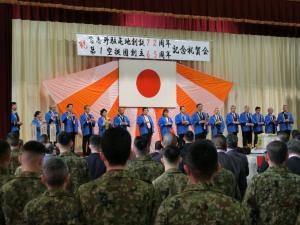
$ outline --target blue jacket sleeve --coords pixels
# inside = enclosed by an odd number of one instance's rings
[[[175,120],[176,125],[181,125],[182,123],[182,118],[180,116],[176,115]]]

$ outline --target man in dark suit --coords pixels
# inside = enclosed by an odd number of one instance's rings
[[[226,137],[227,145],[227,154],[235,157],[239,159],[241,168],[241,171],[239,179],[239,185],[241,193],[242,197],[243,196],[246,190],[247,186],[247,177],[249,174],[249,167],[248,160],[246,155],[239,152],[238,147],[238,137],[233,134],[228,134],[227,139]]]
[[[155,151],[151,153],[150,154],[150,155],[152,159],[153,160],[158,162],[161,163],[162,152],[161,152],[163,147],[162,146],[161,141],[156,141],[155,144]]]
[[[193,132],[191,131],[187,131],[185,134],[183,140],[184,138],[184,143],[185,143],[181,149],[180,148],[180,153],[182,160],[179,165],[179,169],[183,172],[185,172],[184,169],[184,158],[187,153],[190,146],[191,146],[195,139],[195,136]]]
[[[224,135],[218,134],[213,137],[212,141],[216,147],[217,148],[218,156],[219,163],[220,163],[222,167],[232,172],[235,176],[238,183],[241,175],[241,164],[239,158],[235,156],[227,154],[227,146],[226,139]]]
[[[300,140],[294,139],[288,143],[289,157],[287,161],[286,160],[286,165],[291,172],[296,174],[299,175],[300,175]]]
[[[103,161],[102,161],[100,157],[101,144],[101,139],[99,135],[93,135],[90,137],[90,141],[89,148],[91,149],[91,153],[87,158],[87,163],[89,172],[90,180],[94,180],[98,178],[106,172],[106,168]]]

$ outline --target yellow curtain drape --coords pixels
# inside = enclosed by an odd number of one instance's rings
[[[68,23],[17,20],[13,20],[12,91],[12,99],[18,102],[20,116],[24,123],[20,136],[26,140],[30,139],[30,125],[35,110],[47,111],[51,100],[42,89],[42,81],[48,79],[93,67],[116,59],[100,57],[84,57],[76,55],[76,33],[104,34],[119,35],[155,37],[194,40],[206,40],[211,41],[212,57],[210,62],[179,62],[193,68],[216,76],[234,82],[234,86],[222,110],[224,116],[232,104],[236,105],[239,112],[243,112],[243,106],[248,103],[253,111],[255,106],[261,106],[265,115],[269,106],[273,107],[276,113],[281,112],[283,103],[288,105],[296,120],[294,127],[300,127],[300,89],[300,38],[293,38],[247,35],[172,30],[109,26]]]

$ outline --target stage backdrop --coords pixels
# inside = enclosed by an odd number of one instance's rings
[[[100,110],[105,107],[108,111],[111,119],[118,113],[117,110],[119,106],[119,61],[114,61],[90,69],[48,80],[43,82],[44,89],[58,106],[60,113],[64,111],[68,103],[74,103],[74,111],[77,116],[83,113],[83,108],[86,104],[91,105],[91,110],[98,120]],[[186,105],[187,113],[192,114],[196,109],[196,104],[202,102],[205,106],[205,111],[211,114],[215,107],[222,107],[227,96],[232,87],[232,83],[200,72],[192,69],[181,64],[174,64],[176,71],[176,91],[174,94],[176,101],[176,107],[170,109],[170,115],[173,119],[179,111],[179,106]],[[129,118],[131,122],[131,126],[129,130],[133,137],[139,134],[139,130],[136,124],[136,119],[143,109],[140,108],[127,108],[125,113]],[[163,108],[150,108],[149,112],[154,121],[156,127],[153,142],[160,138],[159,130],[156,123],[162,114]],[[126,78],[135,84],[135,76]],[[153,61],[152,65],[156,63],[161,65],[161,62]],[[169,107],[169,102],[164,104]],[[133,64],[138,61],[132,60]],[[133,89],[133,87],[128,87],[128,89]],[[127,63],[131,63],[129,59]],[[151,86],[151,82],[147,84]],[[145,66],[147,63],[143,62]],[[96,129],[98,133],[98,126]]]
[[[47,111],[49,105],[54,103],[52,98],[44,90],[43,81],[65,76],[67,74],[74,73],[95,67],[117,59],[101,57],[76,56],[76,33],[85,33],[153,37],[193,40],[211,41],[211,62],[178,62],[184,65],[204,73],[216,75],[220,78],[235,83],[221,111],[224,116],[229,110],[231,104],[237,104],[237,112],[242,112],[244,105],[249,104],[252,110],[257,106],[261,106],[265,115],[269,106],[273,106],[276,113],[282,111],[282,105],[287,103],[296,120],[294,127],[300,127],[299,121],[300,113],[300,59],[300,38],[293,38],[247,35],[188,31],[165,29],[153,29],[85,24],[54,22],[47,22],[23,20],[13,20],[12,83],[12,100],[17,101],[19,107],[18,111],[21,118],[24,122],[20,136],[26,140],[30,139],[30,124],[35,110]],[[92,83],[85,77],[81,77],[78,83]],[[194,107],[188,109],[193,111]]]

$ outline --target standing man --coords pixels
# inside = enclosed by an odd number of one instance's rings
[[[263,133],[263,127],[265,124],[263,115],[261,113],[261,107],[256,106],[258,107],[255,108],[255,112],[252,116],[253,123],[254,125],[253,129],[254,133],[254,145],[256,148],[258,141],[258,135],[262,133]]]
[[[296,223],[297,217],[300,211],[300,176],[291,173],[285,165],[286,161],[288,158],[288,151],[287,146],[285,143],[278,141],[273,141],[267,145],[267,150],[266,159],[270,167],[263,173],[253,177],[247,189],[243,202],[245,206],[249,209],[249,213],[251,216],[252,224],[261,225],[280,224],[289,225],[293,225]]]
[[[219,108],[215,108],[214,115],[211,117],[210,118],[208,123],[211,127],[212,135],[212,137],[218,134],[223,134],[225,126],[225,124],[224,120],[220,114],[220,110]]]
[[[85,155],[89,155],[91,152],[90,148],[89,147],[89,141],[90,137],[94,134],[94,128],[96,123],[94,117],[94,115],[90,113],[90,107],[89,105],[85,105],[84,108],[84,112],[80,117],[80,121],[83,138],[82,141],[83,154]]]
[[[175,116],[175,123],[177,127],[177,134],[179,138],[179,145],[180,147],[183,146],[184,142],[183,138],[184,138],[185,133],[189,130],[189,126],[192,124],[190,116],[187,114],[184,106],[180,106],[180,113]]]
[[[43,166],[43,171],[41,179],[47,188],[46,192],[35,199],[27,203],[24,209],[24,215],[26,224],[35,225],[58,224],[62,224],[69,225],[74,224],[81,225],[82,216],[79,201],[69,192],[65,189],[70,179],[69,169],[65,162],[61,159],[56,157],[52,157],[46,161]]]
[[[252,137],[253,125],[254,127],[252,116],[250,112],[250,108],[247,104],[244,108],[244,112],[240,115],[239,121],[241,125],[242,130],[243,142],[243,147],[252,147]]]
[[[17,106],[16,102],[12,102],[12,106],[11,119],[11,133],[12,133],[18,136],[19,139],[20,133],[20,125],[21,127],[23,123],[20,120],[20,118],[17,112]]]
[[[278,115],[278,120],[280,131],[283,131],[288,134],[289,138],[292,128],[292,124],[294,123],[294,119],[292,115],[288,110],[288,105],[283,105],[283,112],[280,112]]]
[[[107,171],[101,178],[83,185],[78,189],[78,194],[83,212],[84,219],[85,224],[99,224],[99,220],[103,224],[121,224],[125,225],[140,224],[153,224],[154,215],[156,214],[158,202],[158,196],[152,184],[147,183],[133,176],[127,169],[127,162],[130,157],[131,149],[131,136],[127,131],[119,127],[108,129],[105,133],[101,141],[101,151],[100,156],[104,163],[107,169]]]
[[[114,127],[120,127],[126,130],[127,130],[127,127],[130,127],[130,122],[127,116],[124,115],[125,111],[125,109],[121,107],[118,110],[118,115],[115,116],[114,119],[113,123]]]
[[[45,153],[45,149],[44,145],[36,141],[30,141],[25,143],[22,149],[22,152],[19,158],[20,160],[22,169],[20,173],[13,179],[0,188],[0,198],[1,210],[0,214],[4,215],[5,219],[5,224],[8,225],[24,224],[24,218],[23,211],[25,206],[30,200],[34,199],[44,192],[45,187],[40,178],[42,167],[43,158]]]
[[[161,140],[163,140],[163,137],[167,134],[171,132],[173,122],[171,118],[169,116],[169,111],[166,107],[163,111],[163,114],[158,121],[158,125],[160,129],[161,136]]]
[[[146,138],[147,141],[149,146],[151,145],[152,136],[154,132],[154,124],[152,118],[148,115],[149,113],[149,109],[145,107],[142,110],[142,115],[138,116],[137,120],[136,122],[139,127],[140,133],[141,136],[145,138]]]
[[[218,158],[217,152],[215,147],[209,140],[200,140],[192,144],[186,156],[185,160],[186,164],[184,166],[189,178],[188,184],[184,191],[179,194],[168,198],[160,205],[154,225],[169,225],[192,224],[201,224],[244,225],[249,223],[246,209],[237,201],[232,198],[222,194],[220,190],[212,184],[213,180],[218,173],[219,169]]]
[[[228,113],[226,117],[226,121],[227,129],[229,134],[233,134],[237,136],[237,135],[239,131],[239,116],[236,112],[236,107],[237,106],[233,105],[231,107],[231,112]]]
[[[35,140],[40,141],[41,133],[41,129],[43,121],[42,119],[43,117],[41,111],[37,111],[34,113],[34,117],[32,121],[32,126],[33,124],[36,130],[35,134],[36,134]]]
[[[78,120],[75,114],[74,112],[73,114],[73,104],[68,104],[67,106],[67,110],[66,112],[62,114],[62,121],[64,124],[64,131],[70,135],[72,139],[73,145],[73,150],[74,152],[75,142],[75,138],[78,132]]]
[[[56,137],[61,131],[61,127],[60,116],[58,112],[56,110],[56,106],[52,105],[53,106],[49,106],[49,110],[45,115],[45,120],[47,124],[47,129],[48,137],[50,137],[50,126],[51,124],[55,124],[56,126]]]
[[[206,139],[206,137],[208,133],[208,124],[209,116],[208,114],[203,112],[203,105],[200,103],[196,105],[197,111],[192,116],[192,123],[194,127],[195,137],[196,140],[201,139]]]
[[[276,117],[277,116],[273,115],[273,108],[269,107],[271,108],[268,108],[268,113],[265,117],[265,133],[268,134],[275,134],[277,130],[277,126],[278,124],[277,122]]]

